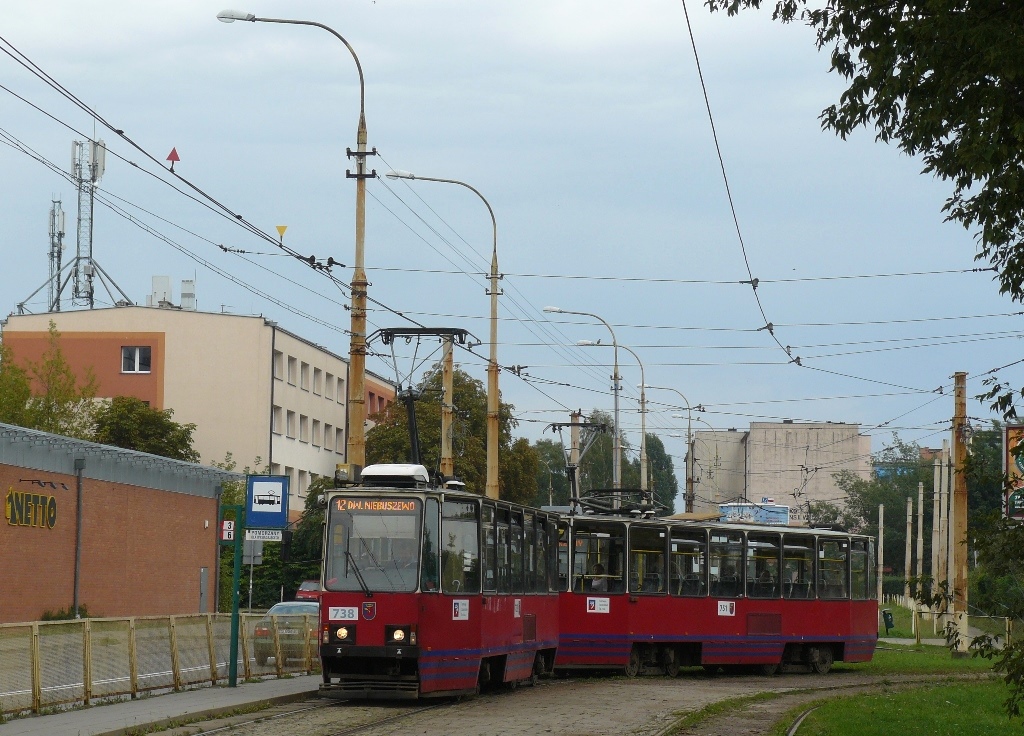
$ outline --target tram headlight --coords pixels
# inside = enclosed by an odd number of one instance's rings
[[[347,640],[349,636],[349,632],[348,628],[344,627],[339,627],[336,632],[336,638],[343,641]]]
[[[395,629],[392,636],[394,641],[401,642],[405,640],[405,634],[404,630],[400,629]]]

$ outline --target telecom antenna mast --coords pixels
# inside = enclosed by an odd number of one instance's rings
[[[60,197],[53,200],[50,212],[49,230],[50,242],[49,258],[50,274],[48,297],[48,311],[55,312],[61,309],[60,300],[61,288],[60,277],[62,269],[62,255],[64,247],[63,239],[65,234],[65,214],[62,209]]]
[[[73,141],[71,174],[78,191],[77,249],[75,258],[61,266],[64,230],[64,216],[59,200],[55,200],[50,219],[50,277],[16,306],[18,314],[32,313],[27,305],[43,288],[49,288],[48,311],[61,311],[61,297],[67,287],[72,284],[72,305],[94,308],[94,280],[99,280],[114,305],[133,305],[132,301],[93,257],[93,216],[94,194],[97,183],[104,173],[106,148],[103,141]]]
[[[78,190],[77,247],[74,269],[73,304],[90,308],[94,308],[94,290],[93,281],[95,274],[92,245],[94,194],[96,184],[102,176],[105,165],[105,147],[103,141],[74,141],[72,153],[72,175]]]

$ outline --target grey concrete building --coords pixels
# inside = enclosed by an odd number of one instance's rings
[[[758,502],[769,497],[777,504],[791,506],[791,523],[801,523],[805,520],[808,501],[831,501],[842,507],[843,499],[832,475],[842,470],[848,470],[865,479],[871,476],[871,444],[869,436],[861,434],[859,424],[837,423],[753,422],[748,430],[702,430],[694,433],[695,511],[716,510],[719,503],[740,500]]]

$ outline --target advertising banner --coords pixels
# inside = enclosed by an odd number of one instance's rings
[[[1009,480],[1008,488],[1004,492],[1004,513],[1011,518],[1024,519],[1024,448],[1017,449],[1024,439],[1024,425],[1003,425],[1003,468]]]

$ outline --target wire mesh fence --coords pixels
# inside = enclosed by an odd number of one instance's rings
[[[184,688],[221,682],[229,678],[230,614],[201,614],[186,616],[141,617],[7,624],[0,624],[0,715],[91,703],[103,699],[135,696],[147,691]],[[243,679],[314,672],[319,666],[316,616],[242,614],[240,622],[238,676]]]

